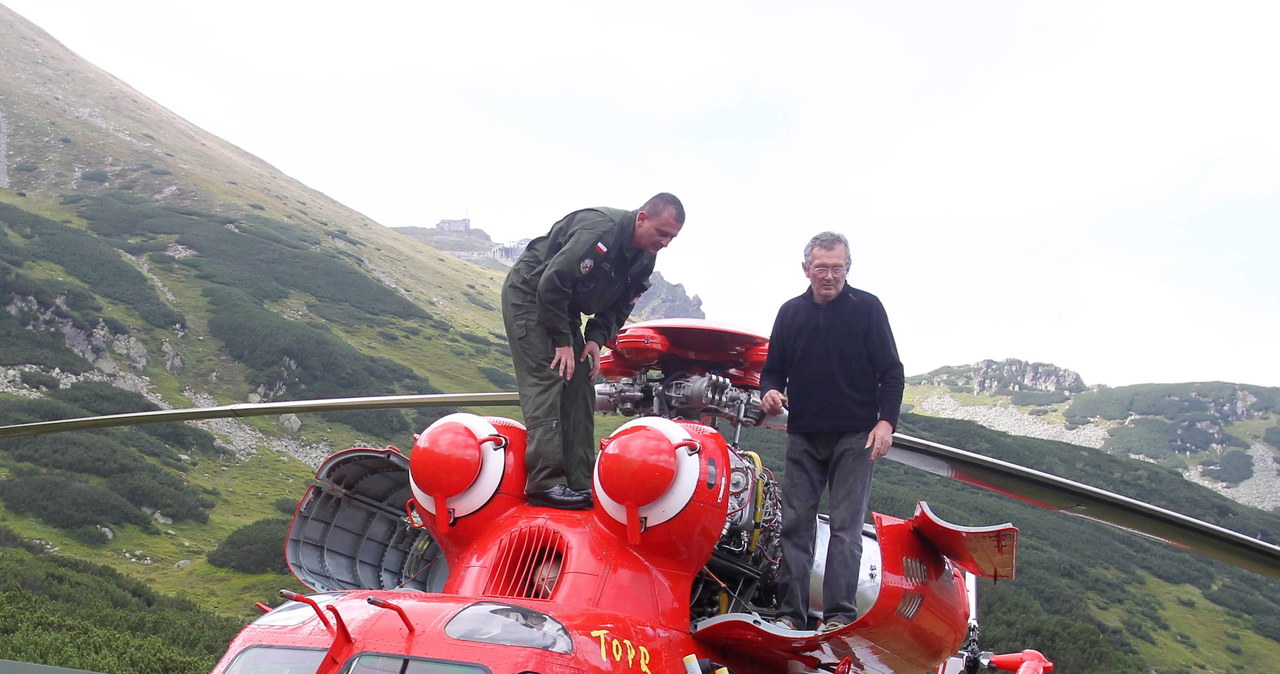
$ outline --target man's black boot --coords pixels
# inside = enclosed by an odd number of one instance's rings
[[[528,494],[527,499],[531,505],[569,510],[583,510],[592,508],[591,495],[577,492],[562,484],[558,484],[548,489]]]

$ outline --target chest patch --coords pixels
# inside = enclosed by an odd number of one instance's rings
[[[580,272],[584,276],[590,273],[593,268],[595,263],[593,258],[588,257],[583,259],[582,259],[579,266]]]

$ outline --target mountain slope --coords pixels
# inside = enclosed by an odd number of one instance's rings
[[[399,235],[274,170],[261,160],[191,125],[75,55],[4,7],[0,7],[0,176],[0,400],[0,424],[175,406],[180,407],[330,395],[508,390],[509,362],[496,310],[499,276]],[[411,434],[442,413],[423,410],[201,422],[161,438],[137,429],[0,441],[0,518],[23,537],[43,539],[73,555],[93,559],[230,616],[250,616],[253,601],[270,599],[281,586],[300,589],[294,580],[232,573],[210,565],[205,558],[232,532],[293,503],[317,463],[339,448],[412,443]]]

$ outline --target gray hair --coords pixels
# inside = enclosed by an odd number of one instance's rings
[[[811,260],[813,249],[818,248],[826,250],[833,250],[839,246],[844,246],[846,253],[846,257],[845,264],[846,268],[851,267],[851,253],[848,241],[844,235],[835,232],[827,231],[816,235],[809,241],[804,250],[804,261],[807,266]]]

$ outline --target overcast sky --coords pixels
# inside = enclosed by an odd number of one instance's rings
[[[800,266],[805,241],[825,228],[841,231],[854,243],[850,284],[878,295],[886,305],[908,374],[990,358],[1049,362],[1078,371],[1089,385],[1220,380],[1280,387],[1280,83],[1280,3],[1258,2],[851,2],[339,2],[277,0],[0,0],[78,53],[173,111],[386,226],[431,226],[442,219],[468,218],[498,241],[538,236],[569,210],[598,205],[634,208],[659,190],[676,193],[688,209],[685,230],[659,258],[658,271],[702,298],[707,317],[768,334],[777,306],[807,287]]]

